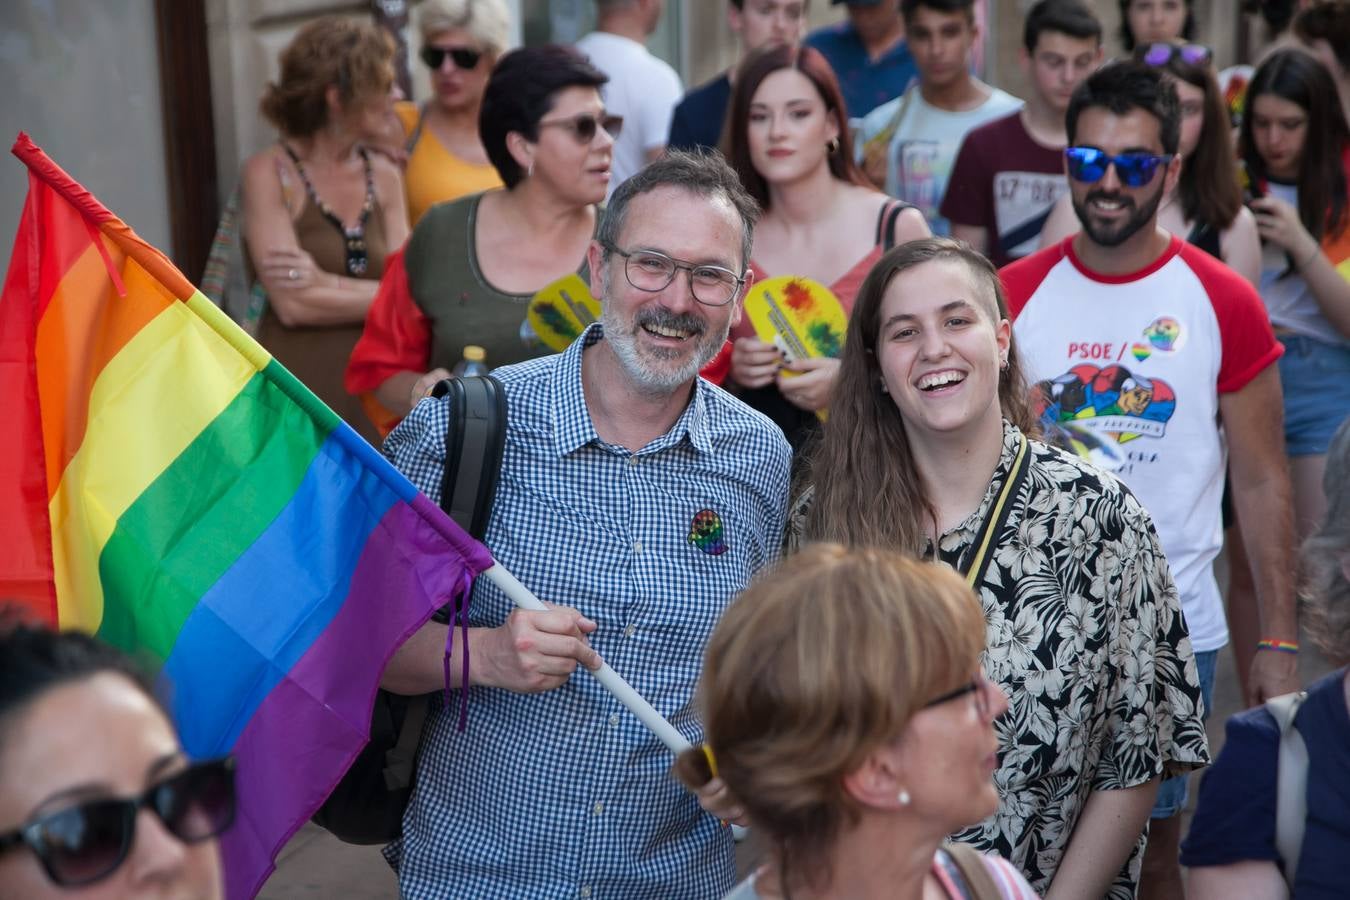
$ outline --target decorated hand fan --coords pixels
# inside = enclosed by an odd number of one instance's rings
[[[745,300],[745,311],[761,340],[779,347],[789,362],[812,357],[837,358],[842,351],[848,316],[839,301],[827,287],[809,278],[793,276],[778,276],[755,284]]]
[[[557,352],[565,350],[588,326],[599,318],[601,312],[599,302],[591,295],[588,285],[579,275],[573,273],[550,284],[535,294],[528,307],[526,317],[529,325],[542,344]]]

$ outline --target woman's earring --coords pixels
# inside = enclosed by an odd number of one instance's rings
[[[827,153],[832,155],[838,152],[840,148],[840,142],[838,137],[832,137],[827,143]]]
[[[1000,367],[1001,371],[1007,372],[1010,368],[1010,364],[1009,359],[1005,356],[1001,357],[1001,362]]]
[[[908,791],[904,789],[901,789],[898,794],[897,799],[901,806],[908,806],[911,802],[911,797]]]
[[[534,170],[534,162],[533,157],[528,164],[527,170],[526,177],[532,177]]]

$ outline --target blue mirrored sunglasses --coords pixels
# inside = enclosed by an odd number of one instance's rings
[[[1114,165],[1119,180],[1128,187],[1136,188],[1149,184],[1153,179],[1160,165],[1168,163],[1172,158],[1172,154],[1157,155],[1139,152],[1110,155],[1098,149],[1086,147],[1070,147],[1065,150],[1068,173],[1074,180],[1089,184],[1098,182],[1104,177],[1109,166]]]

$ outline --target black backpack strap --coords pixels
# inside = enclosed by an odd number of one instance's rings
[[[396,744],[386,751],[383,775],[386,786],[391,792],[411,787],[423,727],[431,704],[427,695],[407,697],[407,706]]]
[[[445,463],[442,479],[440,505],[457,524],[476,539],[482,540],[485,534],[500,473],[506,433],[506,400],[501,384],[489,375],[444,379],[433,388],[432,397],[445,397],[450,405],[445,443]]]

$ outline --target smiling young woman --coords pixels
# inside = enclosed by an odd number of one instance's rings
[[[874,266],[859,292],[822,441],[807,463],[806,481],[789,518],[790,544],[821,541],[890,548],[947,562],[966,575],[978,591],[987,623],[984,672],[1010,695],[1014,714],[999,720],[1001,809],[996,819],[958,834],[957,839],[1006,856],[1048,896],[1102,896],[1115,886],[1132,890],[1130,863],[1143,849],[1143,831],[1161,771],[1185,771],[1208,760],[1199,711],[1199,685],[1170,573],[1148,514],[1112,476],[1033,438],[1033,417],[998,275],[983,256],[949,239],[924,239],[891,250]],[[1148,659],[1146,680],[1133,661]]]

